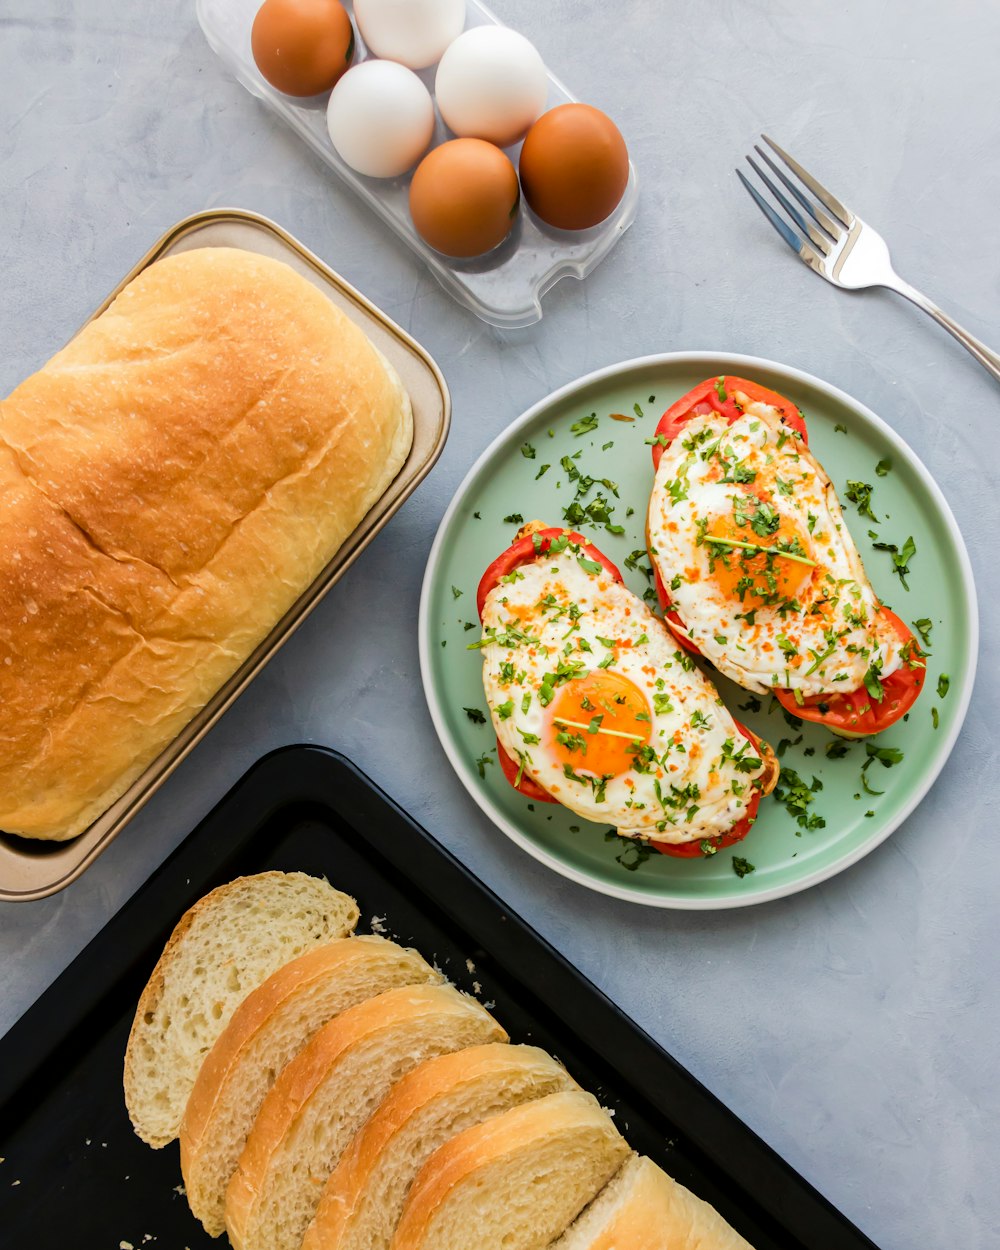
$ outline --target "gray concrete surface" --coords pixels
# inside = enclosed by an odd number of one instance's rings
[[[833,6],[782,0],[637,0],[611,5],[592,0],[495,0],[499,16],[528,35],[571,88],[618,119],[643,180],[638,222],[586,284],[564,281],[547,297],[545,321],[530,330],[501,334],[464,313],[305,148],[225,73],[200,34],[192,3],[125,4],[102,0],[0,0],[0,394],[43,363],[165,228],[191,211],[224,204],[258,210],[283,224],[413,332],[439,360],[454,393],[454,433],[436,471],[312,618],[101,860],[74,886],[48,902],[0,908],[0,1030],[10,1025],[259,754],[292,740],[325,743],[344,750],[886,1250],[995,1247],[1000,1226],[998,884],[1000,880],[996,549],[1000,523],[1000,390],[956,344],[912,308],[884,292],[850,297],[819,282],[785,252],[740,190],[731,169],[762,129],[770,129],[887,234],[900,270],[995,347],[1000,341],[1000,274],[995,231],[1000,190],[1000,7],[985,0],[848,0]],[[727,913],[669,913],[600,898],[555,876],[500,837],[461,789],[432,732],[419,684],[415,619],[422,568],[441,514],[471,461],[509,420],[548,391],[596,366],[652,351],[708,347],[771,356],[820,375],[887,416],[932,470],[956,514],[977,571],[983,630],[979,677],[967,723],[949,765],[919,810],[875,853],[824,886],[772,905]],[[975,854],[952,849],[955,831],[976,830]]]

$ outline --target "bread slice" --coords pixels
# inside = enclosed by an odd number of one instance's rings
[[[504,1029],[474,1000],[447,985],[396,988],[347,1010],[322,1028],[280,1075],[264,1101],[226,1195],[226,1226],[236,1250],[298,1250],[329,1176],[349,1142],[396,1082],[428,1058],[469,1046],[508,1040]]]
[[[124,1089],[127,1108],[136,1133],[151,1146],[162,1147],[177,1136],[182,1116],[202,1062],[243,998],[286,962],[310,949],[351,933],[360,918],[356,902],[324,881],[306,874],[273,871],[237,879],[212,891],[191,907],[179,920],[140,998],[128,1040],[124,1066]]]
[[[712,1207],[675,1181],[648,1158],[633,1156],[563,1236],[553,1245],[552,1250],[752,1250],[751,1246]]]
[[[518,1105],[577,1085],[560,1064],[536,1047],[492,1044],[459,1051],[422,1063],[398,1083],[350,1145],[326,1185],[315,1217],[306,1234],[301,1250],[388,1250],[410,1186],[429,1156],[454,1135]]]
[[[266,1095],[278,1075],[321,1026],[340,1013],[365,1000],[399,986],[441,982],[443,978],[417,953],[378,936],[344,938],[313,950],[281,967],[243,1001],[203,1062],[187,1105],[180,1130],[181,1164],[189,1205],[210,1235],[217,1236],[225,1231],[225,1195],[250,1131]]]
[[[630,1150],[592,1094],[581,1091],[560,1092],[513,1109],[461,1133],[439,1148],[427,1161],[413,1185],[391,1244],[393,1250],[542,1250],[565,1229],[617,1171]]]

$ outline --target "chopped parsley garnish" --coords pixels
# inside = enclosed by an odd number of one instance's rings
[[[893,570],[899,577],[904,589],[909,589],[905,576],[909,573],[909,561],[917,553],[913,537],[909,536],[901,549],[895,544],[877,541],[873,542],[874,549],[890,552],[892,558]]]
[[[950,677],[946,674],[941,674],[938,679],[937,686],[937,694],[939,699],[943,699],[948,693],[950,685]]]
[[[621,837],[613,828],[605,833],[605,842],[616,842],[622,847],[622,852],[615,857],[617,862],[628,871],[634,871],[656,854],[654,847],[649,843],[633,838]]]
[[[931,716],[933,728],[936,730],[939,726],[939,712],[937,706],[932,706],[931,711]]]
[[[825,751],[827,758],[834,759],[839,759],[845,757],[851,749],[849,744],[841,741],[834,741],[827,744]]]
[[[877,702],[881,702],[885,696],[880,676],[883,664],[881,657],[877,657],[872,659],[864,677],[864,685],[869,696]]]
[[[490,758],[489,754],[483,754],[475,760],[475,761],[480,778],[485,780],[486,772],[486,765],[491,765],[495,762]]]
[[[505,703],[497,705],[495,709],[497,714],[501,720],[506,720],[513,714],[513,700],[507,700]]]
[[[487,719],[480,709],[472,707],[464,707],[463,709],[470,720],[476,724],[484,724]]]
[[[913,622],[914,627],[918,632],[925,647],[929,647],[930,643],[930,636],[933,626],[933,622],[928,618],[921,618]]]
[[[524,458],[529,459],[535,459],[536,455],[536,450],[530,443],[526,443],[521,446],[521,453]]]
[[[806,783],[793,768],[783,767],[774,793],[777,800],[783,804],[790,815],[794,817],[801,830],[812,831],[825,827],[825,819],[817,814],[808,810],[817,792],[822,786],[818,778],[814,778],[811,785]]]
[[[743,857],[733,855],[732,862],[733,870],[740,879],[755,871],[755,866]]]
[[[715,388],[717,396],[721,402],[725,402],[727,399],[727,395],[724,383],[724,376],[720,375],[716,381]]]
[[[633,410],[636,416],[640,418],[644,418],[644,412],[641,406],[638,402],[635,402],[633,406]]]
[[[551,465],[546,463],[541,465],[537,474],[535,478],[536,481],[540,479],[551,467]]]
[[[892,470],[892,463],[891,459],[887,458],[879,461],[876,466],[875,471],[879,477],[884,477]]]
[[[451,589],[453,597],[456,600],[462,596],[463,592],[461,589],[453,585]]]
[[[846,484],[846,498],[856,505],[859,515],[868,517],[877,523],[879,519],[873,512],[871,506],[872,485],[856,480],[848,480]]]
[[[598,428],[599,421],[595,413],[591,413],[570,426],[570,432],[576,437],[581,436]]]
[[[847,426],[840,423],[836,423],[834,427],[834,432],[838,432],[846,435],[848,432]]]
[[[578,555],[578,564],[588,573],[596,575],[601,573],[602,569],[602,565],[596,561],[590,559],[582,555]]]
[[[886,768],[902,762],[904,755],[902,751],[896,748],[879,747],[869,742],[865,743],[867,758],[862,768],[866,770],[873,760],[877,760]]]

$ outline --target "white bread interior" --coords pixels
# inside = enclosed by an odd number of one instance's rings
[[[519,1106],[455,1136],[432,1154],[413,1183],[391,1245],[395,1250],[542,1250],[563,1231],[611,1178],[629,1153],[629,1148],[591,1094],[568,1090]]]
[[[397,375],[359,329],[305,278],[278,261],[238,249],[208,248],[177,254],[153,264],[132,281],[105,312],[0,404],[0,830],[30,837],[61,840],[78,834],[118,798],[233,673],[322,570],[397,474],[413,441],[411,407]]]
[[[226,1194],[226,1227],[235,1250],[298,1250],[327,1180],[350,1141],[397,1081],[426,1059],[464,1047],[508,1040],[504,1029],[476,1002],[451,985],[396,988],[347,1010],[323,1027],[285,1068],[265,1098]]]
[[[632,1156],[607,1186],[554,1245],[551,1250],[752,1250],[750,1244],[739,1234],[708,1204],[694,1195],[647,1158]]]
[[[189,1206],[212,1237],[225,1231],[225,1194],[257,1114],[278,1073],[300,1051],[321,1026],[346,1009],[397,986],[439,982],[444,979],[418,953],[377,936],[359,936],[342,939],[310,951],[278,969],[242,1002],[203,1062],[187,1104],[179,1134],[182,1172]]]
[[[423,1063],[401,1079],[351,1143],[327,1182],[316,1215],[303,1240],[302,1250],[387,1250],[411,1185],[427,1158],[451,1137],[517,1105],[577,1086],[562,1066],[537,1047],[493,1044],[458,1051]]]
[[[303,873],[267,872],[234,880],[205,895],[183,915],[173,931],[140,998],[128,1039],[124,1067],[124,1089],[127,1108],[137,1135],[153,1147],[161,1147],[177,1136],[185,1106],[203,1061],[240,1002],[286,961],[352,932],[360,916],[355,901],[320,879]]]

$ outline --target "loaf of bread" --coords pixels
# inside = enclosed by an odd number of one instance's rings
[[[751,1246],[713,1208],[670,1177],[646,1157],[631,1156],[619,1172],[565,1234],[553,1245],[552,1250],[752,1250]]]
[[[226,1226],[235,1250],[297,1250],[314,1215],[325,1183],[351,1140],[396,1082],[424,1060],[462,1048],[507,1040],[506,1032],[481,1005],[447,984],[393,989],[346,1011],[322,1028],[302,1052],[286,1066],[263,1102],[226,1195]]]
[[[443,978],[418,953],[375,935],[342,939],[310,951],[287,963],[244,999],[203,1062],[186,1107],[179,1135],[182,1172],[189,1205],[212,1237],[225,1231],[225,1196],[253,1123],[279,1072],[299,1053],[319,1028],[350,1007],[399,986],[441,982]]]
[[[162,1147],[177,1136],[184,1110],[201,1065],[242,1000],[288,960],[352,933],[360,916],[354,900],[313,875],[272,871],[240,878],[217,888],[194,904],[178,921],[140,997],[128,1040],[124,1065],[124,1094],[127,1108],[137,1135],[154,1147]]]
[[[400,1080],[353,1141],[327,1182],[316,1215],[303,1240],[302,1250],[388,1250],[410,1187],[430,1155],[455,1135],[513,1107],[576,1086],[564,1068],[536,1046],[492,1044],[462,1050],[424,1062]]]
[[[391,1244],[393,1250],[544,1250],[599,1192],[631,1152],[593,1095],[572,1089],[521,1105],[455,1136],[432,1154],[413,1184]]]
[[[212,248],[177,254],[153,264],[126,287],[109,309],[0,404],[0,830],[37,838],[64,839],[81,832],[121,794],[239,666],[325,566],[400,470],[412,441],[411,409],[398,377],[365,335],[312,284],[280,262],[236,249]]]

